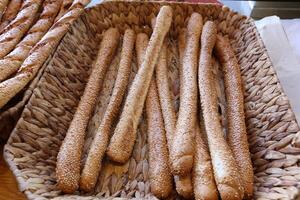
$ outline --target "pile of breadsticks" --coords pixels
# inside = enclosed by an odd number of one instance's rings
[[[105,155],[112,161],[125,164],[131,156],[136,138],[138,124],[144,108],[147,120],[147,138],[149,150],[149,175],[151,192],[159,198],[166,198],[171,194],[173,187],[173,176],[177,193],[185,198],[206,199],[216,199],[220,196],[224,200],[251,198],[253,191],[253,174],[247,140],[244,118],[243,97],[240,70],[236,59],[228,41],[217,33],[216,25],[212,21],[208,21],[203,25],[202,15],[193,12],[188,21],[187,28],[180,31],[178,38],[178,46],[180,61],[180,105],[177,119],[168,80],[167,46],[166,37],[172,22],[172,9],[168,6],[162,6],[156,19],[152,20],[153,31],[150,40],[145,33],[136,34],[132,29],[127,29],[124,33],[118,72],[112,94],[103,118],[92,143],[82,170],[80,165],[87,125],[96,103],[107,70],[113,58],[119,42],[119,31],[115,28],[111,28],[105,31],[99,49],[98,55],[82,97],[58,154],[56,171],[57,175],[58,186],[63,192],[72,193],[79,188],[83,191],[89,192],[95,188],[101,168],[101,164]],[[212,56],[213,50],[221,63],[224,76],[225,93],[227,101],[227,133],[225,138],[219,118],[216,90],[213,85],[212,62]],[[129,79],[134,48],[134,44],[139,68],[126,97],[125,92]],[[113,133],[113,121],[119,119]],[[121,112],[121,105],[124,98],[125,103]]]
[[[84,6],[91,0],[13,0],[9,1],[5,0],[0,0],[0,109],[5,105],[29,83],[36,75],[39,70],[47,59],[55,49],[58,44],[67,31],[70,25],[83,12]]]

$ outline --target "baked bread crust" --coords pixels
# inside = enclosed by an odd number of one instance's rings
[[[0,109],[12,98],[26,86],[35,76],[39,70],[43,65],[49,56],[57,46],[62,38],[68,30],[69,26],[72,22],[78,18],[78,17],[83,11],[84,6],[90,1],[88,0],[75,0],[69,10],[58,22],[53,25],[50,29],[43,37],[31,50],[28,57],[24,61],[17,74],[13,77],[7,80],[0,83]]]
[[[38,21],[30,28],[26,36],[22,40],[16,47],[16,48],[7,55],[4,58],[0,59],[0,81],[4,80],[10,76],[18,70],[28,55],[33,46],[38,42],[49,29],[53,25],[54,19],[58,12],[61,4],[62,0],[46,0],[43,4],[43,10],[39,17]]]
[[[18,43],[26,33],[34,21],[34,20],[39,9],[42,3],[42,0],[26,0],[23,5],[20,11],[17,15],[15,19],[9,23],[10,24],[6,26],[1,33],[0,38],[0,58],[2,58],[8,54],[11,50],[13,50]]]
[[[207,135],[208,143],[212,162],[216,184],[221,197],[224,200],[238,200],[243,199],[244,194],[243,187],[241,183],[237,165],[234,158],[231,150],[224,137],[220,121],[218,115],[217,98],[215,89],[212,83],[213,79],[211,70],[212,66],[212,51],[216,41],[217,29],[215,24],[211,21],[208,21],[204,24],[201,39],[201,49],[200,56],[198,77],[200,94],[201,104],[204,120],[205,128]]]
[[[133,51],[135,40],[135,32],[131,29],[127,29],[124,34],[121,55],[118,72],[115,83],[114,88],[104,115],[101,121],[101,123],[92,142],[81,176],[80,183],[80,188],[85,191],[91,191],[95,187],[101,167],[101,163],[106,151],[111,135],[112,127],[113,123],[116,119],[121,109],[121,104],[124,97],[127,86],[128,86],[132,63]]]
[[[247,134],[246,130],[244,108],[244,102],[242,84],[241,76],[239,67],[238,62],[231,47],[229,43],[226,39],[219,35],[218,35],[215,47],[215,51],[218,58],[222,65],[222,69],[224,76],[225,93],[227,102],[227,111],[228,123],[227,140],[239,168],[243,182],[243,186],[245,191],[245,196],[247,199],[251,199],[253,192],[253,183],[254,177],[247,138]]]
[[[11,0],[2,16],[0,27],[0,32],[15,18],[21,7],[23,0]]]
[[[108,147],[107,154],[109,158],[113,161],[121,163],[125,163],[129,158],[132,152],[136,137],[136,131],[140,117],[141,116],[147,93],[154,70],[155,65],[159,56],[159,53],[163,43],[165,37],[171,25],[172,19],[172,11],[171,7],[167,6],[162,6],[157,17],[156,24],[151,37],[149,43],[147,47],[146,54],[142,65],[134,79],[125,102],[125,105],[123,110],[119,121],[116,127],[114,134],[111,139]]]
[[[171,163],[172,173],[176,175],[184,176],[191,173],[193,165],[194,149],[194,127],[196,120],[198,91],[197,90],[197,70],[198,62],[199,42],[202,29],[202,16],[197,13],[193,13],[190,18],[188,22],[187,30],[186,45],[182,59],[182,64],[180,90],[180,104],[177,122],[176,127],[174,134],[173,141],[173,146],[171,150]]]
[[[75,113],[59,151],[57,158],[56,175],[59,189],[66,193],[73,193],[78,189],[80,177],[80,168],[82,152],[86,130],[90,116],[91,116],[95,106],[99,92],[100,92],[105,75],[111,61],[117,48],[119,39],[119,31],[115,28],[110,28],[105,32],[99,48],[98,54],[91,73],[80,101]]]

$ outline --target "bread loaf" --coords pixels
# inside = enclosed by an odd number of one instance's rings
[[[43,4],[43,8],[42,12],[39,17],[38,21],[30,28],[26,35],[13,51],[0,60],[0,82],[6,79],[18,70],[28,55],[33,46],[39,41],[52,25],[55,17],[59,10],[62,0],[45,0]]]
[[[21,0],[11,0],[6,9],[2,17],[0,27],[0,34],[4,28],[15,18],[21,7],[23,1]]]
[[[104,77],[118,45],[119,33],[116,28],[110,28],[105,32],[99,49],[98,54],[91,73],[80,101],[59,151],[57,158],[56,175],[59,189],[66,193],[74,193],[78,188],[80,176],[80,164],[86,129],[90,117],[94,109],[95,104],[101,88]]]
[[[147,120],[147,138],[149,150],[149,175],[151,192],[158,198],[164,198],[168,197],[172,190],[172,177],[169,166],[169,159],[168,154],[167,141],[164,126],[163,118],[160,104],[155,80],[155,76],[153,76],[151,81],[146,99],[146,103],[145,107]],[[136,44],[141,47],[136,48],[138,64],[141,67],[145,54],[148,42],[148,38],[142,35],[140,39],[144,39],[144,41],[140,41],[140,44]]]
[[[199,126],[199,122],[198,119],[196,123],[195,134],[196,145],[195,148],[195,157],[193,171],[193,185],[195,197],[196,200],[218,200],[218,193],[213,173],[213,170],[210,156],[207,144],[207,138],[204,126],[204,123],[203,118],[200,118],[200,122],[201,126]]]
[[[72,5],[68,12],[53,26],[50,29],[43,37],[31,50],[28,57],[26,58],[18,72],[15,76],[7,80],[0,83],[0,109],[12,98],[19,92],[34,78],[37,73],[49,56],[57,46],[62,38],[68,30],[71,23],[78,18],[78,17],[83,11],[84,6],[90,1],[88,0],[75,0]]]
[[[171,166],[173,174],[184,176],[190,173],[192,169],[193,165],[194,149],[194,126],[196,121],[197,103],[197,67],[198,63],[199,43],[201,33],[202,29],[202,16],[197,13],[193,13],[188,21],[187,34],[186,46],[182,60],[182,69],[183,67],[181,78],[182,76],[181,83],[180,104],[177,122],[173,140],[173,146],[170,153],[171,157]]]
[[[42,0],[25,0],[25,1],[20,11],[17,15],[15,19],[9,23],[1,33],[0,36],[0,59],[7,55],[10,51],[14,49],[14,48],[26,33],[34,21],[36,15],[42,3]]]
[[[175,175],[174,177],[176,188],[176,190],[178,194],[186,199],[192,199],[194,196],[192,180],[191,172],[188,175],[182,176]],[[184,51],[186,46],[186,30],[184,27],[180,32],[179,36],[178,37],[178,48],[179,58],[179,62],[180,90],[180,94],[182,91],[182,67]]]
[[[226,94],[227,105],[226,109],[227,109],[228,124],[227,129],[227,138],[229,146],[230,146],[240,171],[243,182],[244,189],[246,198],[250,199],[253,194],[253,181],[254,177],[247,138],[247,135],[245,122],[244,105],[243,93],[241,76],[239,67],[238,62],[230,45],[228,41],[221,36],[218,36],[216,41],[215,50],[216,54],[222,65],[222,69],[224,76],[225,96]]]
[[[216,25],[211,21],[207,21],[204,26],[201,38],[201,50],[200,54],[198,78],[202,111],[203,113],[205,128],[207,135],[208,142],[214,173],[216,184],[222,200],[242,200],[244,195],[243,187],[240,180],[240,175],[232,152],[224,137],[224,136],[219,118],[216,92],[212,82],[213,79],[212,74],[212,51],[215,44],[217,31]]]
[[[147,47],[146,54],[142,65],[134,79],[125,102],[125,105],[123,110],[119,121],[116,127],[114,134],[111,139],[107,152],[108,157],[113,161],[121,163],[125,163],[129,158],[132,152],[136,137],[136,131],[139,119],[142,113],[143,108],[147,93],[154,70],[154,68],[158,58],[160,49],[161,49],[164,39],[171,25],[172,17],[172,11],[171,7],[167,6],[163,6],[160,10],[157,19],[156,24],[149,43]]]
[[[116,119],[120,110],[121,105],[129,80],[131,70],[133,50],[135,41],[135,32],[131,29],[127,29],[124,34],[120,62],[117,76],[112,94],[110,100],[103,117],[100,125],[92,142],[81,176],[80,183],[80,188],[85,191],[90,191],[94,188],[98,178],[99,173],[101,169],[101,163],[107,148],[111,135],[112,127],[113,123]]]

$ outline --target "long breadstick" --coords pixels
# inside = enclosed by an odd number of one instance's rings
[[[175,109],[172,102],[172,97],[168,81],[167,58],[167,48],[166,43],[164,43],[158,61],[156,68],[156,81],[158,89],[159,97],[165,124],[166,133],[169,152],[171,151],[170,149],[172,148],[174,131],[175,131],[176,119]],[[177,191],[179,195],[187,199],[193,198],[193,187],[191,178],[191,174],[184,176],[175,176],[174,178],[176,187],[176,191]],[[185,47],[185,31],[183,31],[184,39],[180,39],[179,46],[183,46],[183,50]],[[182,67],[182,59],[183,51],[180,50],[180,72]]]
[[[116,127],[114,134],[111,139],[108,149],[107,154],[110,159],[117,162],[124,163],[128,160],[130,156],[133,149],[134,144],[136,137],[136,131],[139,119],[142,113],[143,106],[146,98],[147,93],[153,73],[155,65],[159,55],[159,52],[162,46],[163,41],[170,27],[172,19],[172,11],[171,7],[167,6],[163,6],[160,10],[157,19],[156,24],[149,43],[147,48],[145,57],[142,65],[134,79],[128,94],[123,111],[121,115],[120,120]]]
[[[155,77],[152,77],[148,92],[146,99],[146,113],[147,119],[148,133],[147,137],[149,148],[149,170],[150,184],[151,192],[156,196],[160,198],[166,198],[171,193],[172,189],[172,176],[170,172],[168,161],[168,153],[166,137],[165,133],[162,113],[160,105],[155,81]],[[136,51],[138,60],[137,61],[139,66],[141,66],[145,55],[146,49],[148,42],[148,37],[144,34],[139,34],[136,45],[137,46]]]
[[[28,57],[24,61],[17,74],[13,77],[7,80],[0,83],[0,109],[12,98],[17,94],[33,79],[49,56],[55,49],[59,43],[62,38],[68,30],[73,21],[77,19],[83,11],[85,6],[90,0],[75,0],[72,5],[68,12],[53,26],[50,29],[43,37],[31,50]]]
[[[118,30],[114,28],[109,28],[104,34],[100,47],[97,58],[86,86],[82,97],[80,101],[75,114],[67,132],[64,140],[60,148],[57,158],[57,166],[56,171],[58,186],[63,192],[68,193],[72,193],[77,190],[80,176],[80,163],[85,134],[86,127],[88,123],[90,117],[92,113],[106,72],[108,68],[118,44],[119,36]]]
[[[186,199],[190,199],[193,198],[194,193],[193,192],[193,187],[191,174],[188,174],[184,176],[177,176],[179,175],[174,176],[175,184],[176,186],[176,190],[178,194]],[[179,65],[180,85],[180,94],[182,91],[182,66],[183,60],[184,50],[186,46],[186,30],[185,28],[180,31],[180,33],[178,39],[179,59]],[[175,126],[174,128],[173,126],[173,134],[174,132]],[[157,67],[157,71],[158,69],[160,67]],[[162,96],[162,98],[166,98],[164,97]],[[175,114],[175,109],[174,112]]]
[[[168,80],[167,56],[167,45],[168,44],[164,43],[161,50],[159,59],[158,60],[155,71],[157,87],[159,96],[159,98],[162,110],[163,117],[165,125],[167,141],[169,152],[172,146],[173,137],[176,123],[176,117],[175,108],[173,105],[172,100],[172,96],[169,85]]]
[[[108,145],[109,139],[111,135],[111,131],[112,125],[117,116],[119,112],[123,97],[125,93],[129,80],[131,69],[131,65],[133,50],[135,39],[135,34],[133,30],[127,29],[125,32],[122,46],[121,57],[118,72],[113,91],[110,101],[106,110],[103,118],[91,145],[81,176],[80,183],[80,188],[85,191],[91,191],[95,187],[101,167],[101,163]]]
[[[0,0],[0,19],[1,19],[5,9],[6,9],[7,5],[9,1],[7,0]]]
[[[204,118],[205,128],[207,135],[208,143],[213,166],[214,174],[217,187],[222,199],[224,200],[243,199],[243,188],[240,181],[240,175],[232,153],[224,137],[218,114],[216,94],[215,88],[212,87],[212,81],[213,79],[211,70],[212,66],[211,60],[212,52],[216,39],[217,30],[215,24],[209,21],[204,24],[201,40],[201,51],[200,56],[198,77],[201,103]]]
[[[199,126],[199,121],[196,122],[196,129],[195,127],[196,134],[195,138],[196,142],[195,153],[195,157],[193,171],[193,183],[195,198],[197,200],[217,200],[218,198],[218,193],[216,185],[214,178],[211,160],[209,153],[206,139],[206,135],[204,126],[203,119],[200,119],[201,129]]]
[[[21,7],[23,1],[21,0],[11,0],[6,9],[2,17],[0,27],[0,32],[15,18]]]
[[[72,4],[73,0],[63,0],[63,4],[62,2],[60,10],[54,21],[55,22],[59,20],[68,10]]]
[[[230,147],[233,152],[234,157],[241,172],[242,179],[245,192],[245,197],[251,198],[253,194],[253,181],[254,177],[253,173],[253,169],[251,161],[247,139],[246,127],[245,122],[243,93],[242,86],[241,76],[237,60],[230,45],[228,41],[223,38],[222,36],[218,36],[215,48],[218,57],[221,63],[224,76],[225,88],[225,93],[227,101],[227,108],[228,126],[227,139]]]
[[[3,31],[0,36],[0,58],[2,58],[10,52],[21,39],[30,27],[34,21],[35,16],[41,6],[42,0],[26,0],[22,8],[16,17]]]
[[[55,17],[59,10],[62,0],[55,0],[57,1],[50,0],[46,0],[43,4],[43,10],[39,17],[38,21],[30,28],[26,36],[22,40],[16,47],[13,51],[0,60],[0,81],[3,81],[18,70],[28,55],[31,49],[42,37],[48,30],[52,25]]]
[[[199,42],[200,36],[202,29],[202,19],[201,15],[197,13],[193,13],[190,18],[188,23],[187,32],[187,40],[186,47],[184,53],[183,60],[182,81],[180,99],[180,105],[178,117],[173,141],[173,145],[171,153],[171,162],[172,170],[173,174],[184,176],[191,172],[193,166],[194,146],[194,126],[196,118],[197,104],[197,56],[199,49]]]

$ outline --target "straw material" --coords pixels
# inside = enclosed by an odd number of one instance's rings
[[[297,144],[292,142],[299,131],[299,127],[296,121],[288,100],[282,89],[269,57],[252,20],[231,11],[227,8],[211,4],[199,4],[132,2],[106,2],[98,6],[87,9],[85,14],[77,20],[61,42],[32,95],[4,150],[5,158],[16,177],[21,191],[25,193],[29,199],[93,199],[121,197],[125,199],[136,198],[156,199],[150,191],[148,168],[148,147],[146,137],[146,124],[144,114],[141,118],[132,157],[125,165],[116,165],[105,159],[95,191],[88,193],[77,192],[73,195],[64,195],[57,189],[55,176],[56,158],[61,143],[71,121],[89,74],[91,66],[97,52],[97,47],[103,31],[112,26],[117,27],[122,32],[130,26],[137,32],[151,33],[151,18],[155,16],[162,4],[170,4],[173,8],[174,13],[173,23],[168,38],[168,60],[169,78],[172,84],[171,88],[174,96],[174,103],[178,110],[179,98],[179,90],[178,73],[179,59],[177,47],[178,30],[186,26],[187,19],[193,11],[201,13],[205,21],[209,19],[217,23],[219,33],[228,36],[238,59],[241,69],[244,90],[246,121],[251,154],[255,172],[255,199],[295,199],[298,193],[300,178],[300,168],[298,164],[300,149]],[[120,47],[118,53],[114,59],[108,71],[93,115],[88,126],[84,152],[83,163],[94,135],[101,121],[102,116],[109,101],[117,71],[120,54]],[[219,63],[214,59],[214,71],[221,112],[225,111],[226,103],[223,85],[219,84],[222,76],[218,68]],[[131,75],[131,82],[137,69],[135,57]],[[225,125],[224,115],[221,119]]]

